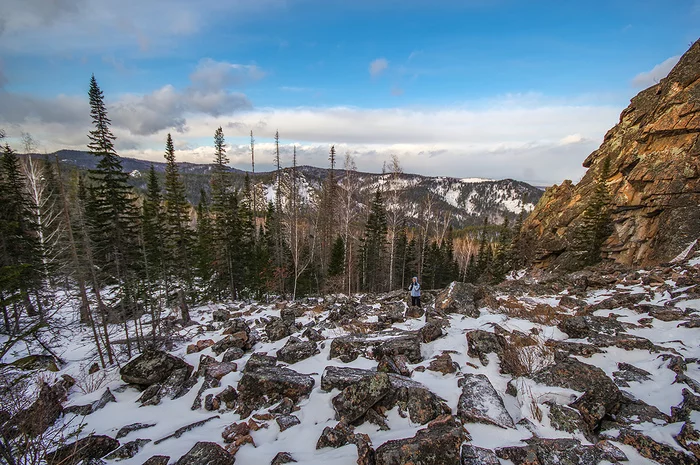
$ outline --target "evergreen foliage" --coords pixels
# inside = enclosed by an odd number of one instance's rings
[[[610,166],[610,161],[607,156],[603,161],[589,202],[582,216],[581,222],[575,233],[574,242],[574,249],[580,253],[582,266],[593,265],[601,261],[601,253],[602,245],[612,232],[611,207],[611,199],[607,184]]]

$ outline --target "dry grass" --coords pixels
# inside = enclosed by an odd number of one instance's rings
[[[504,372],[509,373],[515,377],[530,376],[549,365],[553,362],[554,354],[553,348],[546,345],[546,341],[542,337],[534,335],[522,336],[516,335],[512,335],[508,338],[508,342],[504,348],[501,360],[501,368]]]
[[[92,393],[100,389],[108,383],[108,375],[106,370],[100,370],[90,375],[86,370],[82,371],[83,375],[76,378],[76,387],[84,394]]]

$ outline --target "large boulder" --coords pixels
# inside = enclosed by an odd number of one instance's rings
[[[487,354],[491,353],[495,353],[501,356],[507,344],[506,338],[502,335],[495,334],[495,333],[477,329],[468,332],[466,335],[468,346],[468,350],[467,352],[469,356],[479,358],[480,361],[485,367],[489,362]]]
[[[378,373],[371,377],[366,377],[346,388],[337,396],[331,401],[336,412],[336,418],[351,423],[360,418],[369,409],[376,404],[390,392],[391,388],[391,383],[387,373]]]
[[[604,461],[608,463],[617,463],[621,461],[627,461],[625,454],[619,449],[606,441],[602,441],[594,445],[584,445],[578,440],[569,438],[553,439],[531,438],[526,446],[514,446],[501,448],[496,450],[497,456],[505,460],[509,460],[516,465],[546,465],[550,464],[569,465],[596,465]]]
[[[414,437],[389,441],[376,448],[376,465],[403,465],[411,463],[418,465],[460,465],[460,446],[467,436],[465,430],[454,421],[451,417],[447,416],[433,421],[425,428],[418,431]]]
[[[173,371],[185,368],[189,376],[194,368],[184,361],[165,352],[158,350],[149,349],[144,352],[129,362],[120,369],[120,374],[124,382],[144,386],[149,386],[155,384],[164,382],[171,375]]]
[[[93,435],[78,440],[61,447],[52,452],[46,454],[45,458],[47,465],[76,465],[82,462],[86,462],[102,458],[119,447],[119,441],[107,436],[99,435]]]
[[[596,430],[606,415],[614,415],[619,409],[623,399],[620,391],[614,382],[600,368],[586,364],[572,358],[564,358],[559,360],[554,364],[539,371],[533,375],[532,379],[541,384],[566,388],[585,393],[569,405],[579,411],[591,431]]]
[[[235,462],[235,457],[217,444],[212,442],[197,442],[194,446],[175,463],[175,465],[233,465]]]
[[[462,388],[462,392],[459,399],[457,416],[465,423],[484,423],[491,424],[505,428],[514,428],[515,426],[505,407],[502,399],[489,380],[484,374],[468,374],[458,382]]]
[[[238,384],[238,410],[242,418],[247,417],[253,411],[266,406],[270,406],[280,401],[286,397],[295,402],[309,395],[314,385],[314,380],[310,375],[302,374],[285,367],[261,367],[251,371],[246,370]]]
[[[317,347],[315,342],[307,341],[303,341],[295,337],[290,337],[286,344],[282,348],[277,351],[276,356],[278,360],[289,364],[293,364],[317,354],[320,352]]]
[[[444,289],[436,296],[435,305],[435,309],[444,313],[457,313],[476,318],[480,315],[479,311],[476,305],[476,297],[478,289],[475,285],[468,283],[456,282],[452,282],[448,287]]]
[[[404,355],[413,363],[419,363],[423,359],[421,353],[421,338],[418,333],[405,331],[390,334],[381,338],[368,336],[361,334],[353,334],[336,338],[331,343],[330,354],[331,358],[338,358],[345,363],[349,363],[362,356],[379,360],[385,355],[393,356],[398,355]]]

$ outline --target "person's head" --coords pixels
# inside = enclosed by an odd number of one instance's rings
[[[418,280],[417,277],[413,277],[413,282],[416,282],[417,284]]]

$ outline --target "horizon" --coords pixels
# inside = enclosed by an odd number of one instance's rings
[[[397,155],[406,173],[457,178],[515,179],[537,186],[560,184],[565,178],[577,182],[585,172],[582,162],[597,147],[634,95],[662,79],[700,34],[700,0],[681,0],[673,10],[660,0],[588,2],[584,5],[509,0],[430,3],[424,0],[343,3],[339,2],[264,0],[253,3],[173,0],[165,9],[155,0],[112,3],[105,0],[77,0],[46,5],[40,0],[11,0],[0,26],[0,125],[17,151],[22,131],[37,138],[39,151],[85,150],[90,124],[87,91],[92,72],[104,93],[120,156],[162,162],[166,133],[173,133],[179,162],[211,163],[214,129],[223,126],[232,167],[250,166],[249,131],[253,129],[256,141],[256,170],[272,171],[273,135],[279,129],[282,155],[287,162],[294,144],[302,164],[326,169],[329,146],[336,145],[340,170],[346,151],[354,155],[358,171],[380,174],[383,163]]]

